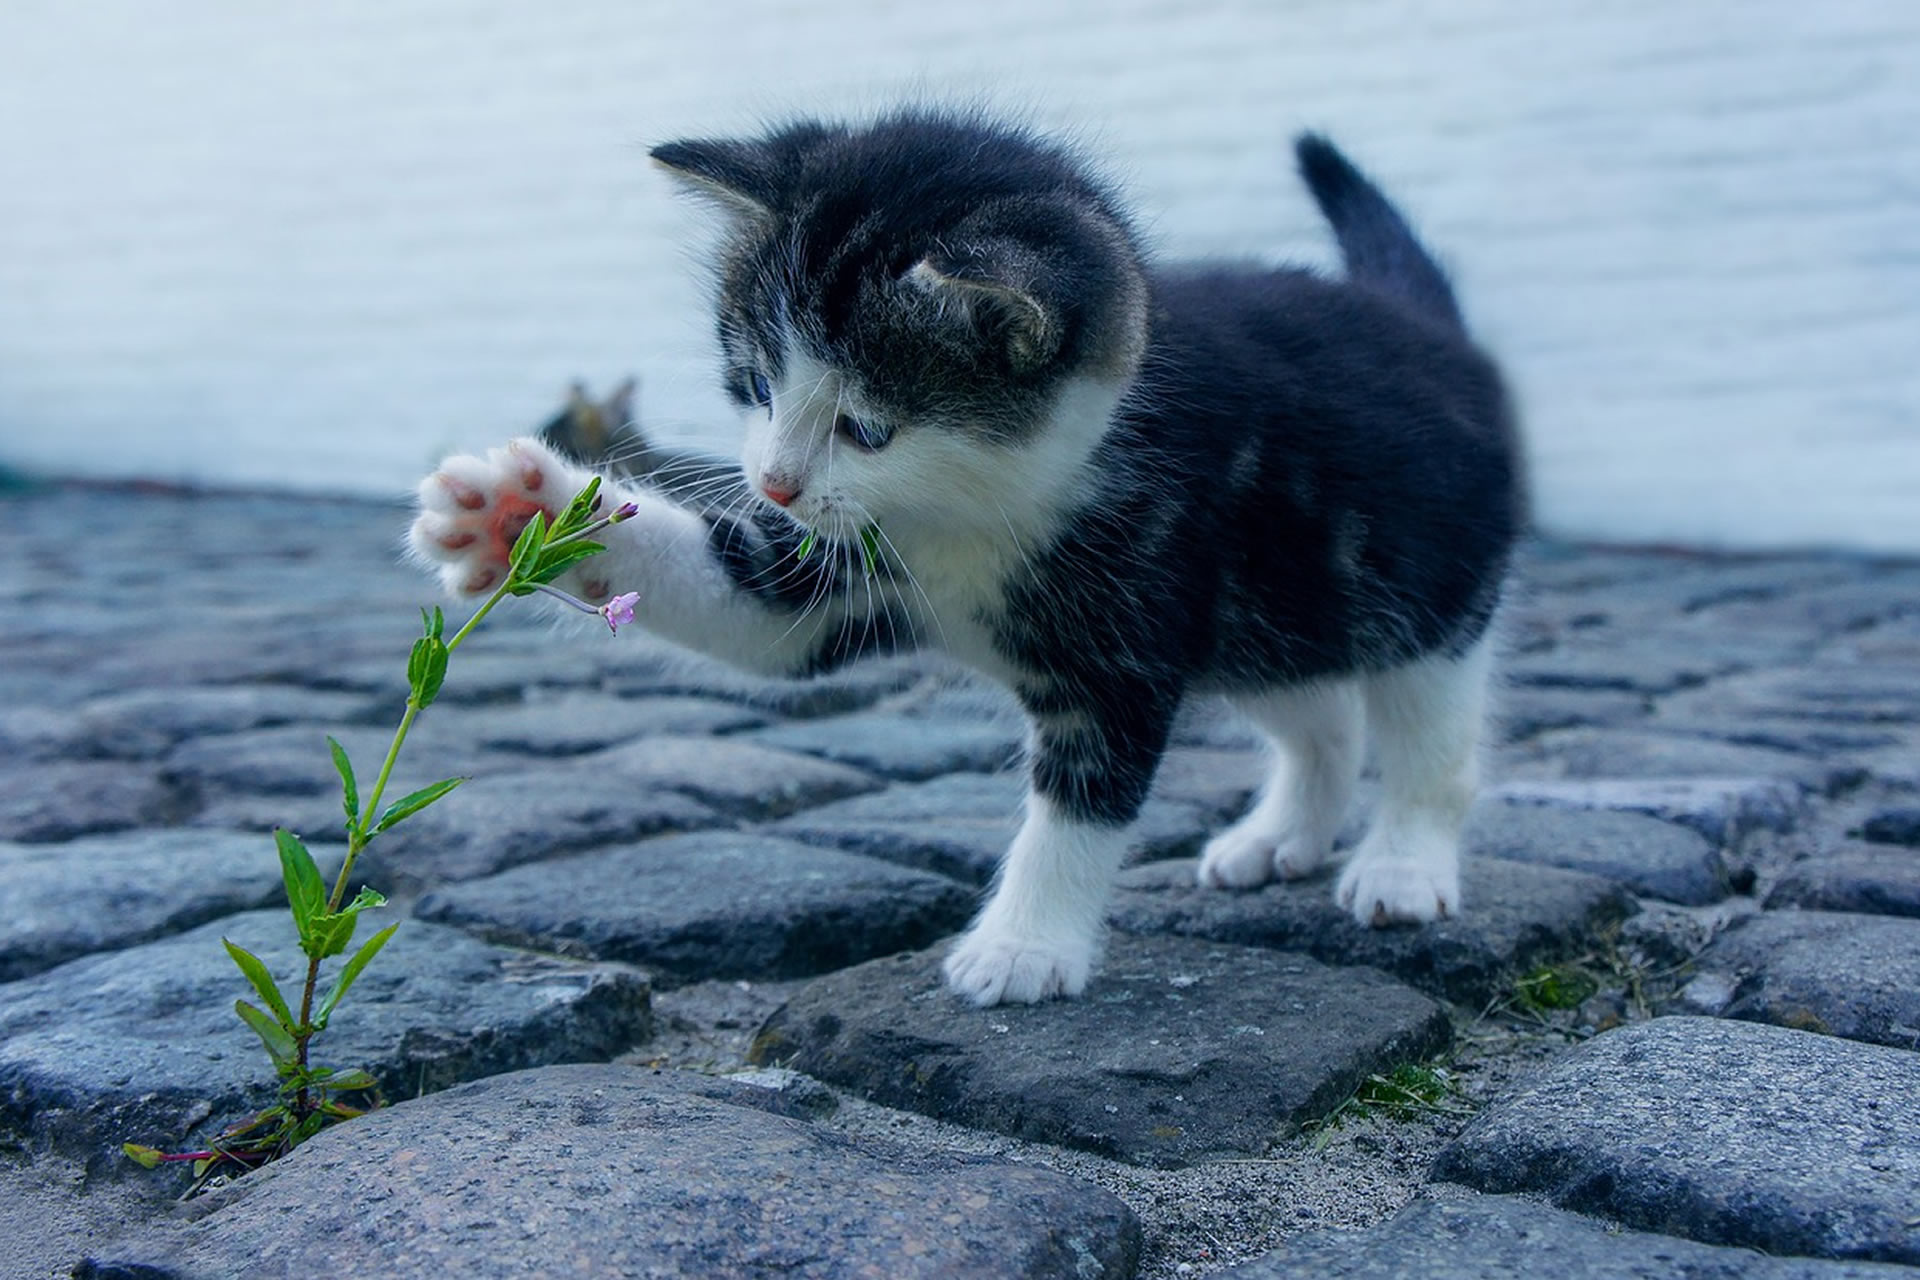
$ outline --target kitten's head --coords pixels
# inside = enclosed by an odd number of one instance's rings
[[[1061,496],[1094,446],[1145,345],[1146,297],[1135,239],[1112,198],[1064,149],[975,116],[914,110],[855,127],[800,122],[755,139],[682,141],[657,147],[653,159],[727,212],[730,229],[719,258],[718,324],[728,393],[751,413],[743,460],[749,478],[806,524],[831,530],[902,516],[935,523],[969,523]]]

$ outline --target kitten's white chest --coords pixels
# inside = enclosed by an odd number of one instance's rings
[[[896,540],[902,572],[900,581],[904,604],[914,614],[924,641],[993,679],[1010,684],[1015,674],[995,644],[993,619],[1002,612],[1011,557],[1006,547],[986,539],[908,535]]]

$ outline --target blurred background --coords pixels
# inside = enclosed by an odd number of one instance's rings
[[[1333,262],[1329,239],[1291,171],[1288,138],[1303,126],[1327,130],[1401,202],[1456,276],[1471,325],[1505,362],[1525,406],[1542,523],[1557,534],[1754,548],[1811,544],[1920,553],[1920,4],[1881,0],[1618,0],[1578,5],[1482,0],[981,0],[948,6],[864,0],[546,0],[335,0],[320,6],[229,0],[7,0],[0,8],[0,464],[17,472],[376,495],[401,494],[443,452],[493,445],[549,418],[576,377],[602,391],[636,373],[639,418],[655,435],[731,451],[736,426],[717,386],[700,265],[711,228],[644,160],[647,145],[678,136],[742,130],[790,113],[866,113],[903,98],[985,101],[1070,133],[1104,159],[1160,253]]]

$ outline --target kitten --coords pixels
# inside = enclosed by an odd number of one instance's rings
[[[1458,836],[1474,793],[1493,616],[1524,507],[1515,427],[1497,371],[1467,338],[1447,279],[1380,192],[1324,138],[1300,138],[1300,171],[1341,243],[1348,279],[1253,265],[1153,266],[1115,198],[1066,148],[981,116],[908,109],[863,126],[796,123],[755,139],[681,141],[654,149],[655,162],[720,208],[728,231],[718,259],[718,332],[726,389],[750,418],[741,462],[757,493],[703,512],[621,485],[608,498],[642,505],[569,585],[590,598],[637,590],[643,622],[664,637],[768,674],[805,677],[871,654],[935,645],[1012,688],[1032,720],[1029,801],[988,903],[944,961],[951,988],[981,1005],[1081,993],[1096,962],[1109,886],[1183,698],[1223,693],[1273,738],[1273,770],[1252,811],[1205,846],[1201,883],[1234,889],[1308,874],[1329,860],[1370,729],[1384,791],[1379,817],[1336,881],[1337,900],[1363,925],[1434,920],[1459,911]],[[498,581],[519,512],[563,501],[587,476],[528,440],[477,458],[453,458],[423,484],[411,542],[454,592],[484,592]]]

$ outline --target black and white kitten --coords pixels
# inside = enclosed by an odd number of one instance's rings
[[[667,638],[770,675],[809,676],[868,654],[934,645],[1009,686],[1032,717],[1030,799],[990,900],[945,961],[951,987],[981,1005],[1080,993],[1096,963],[1109,887],[1183,698],[1223,693],[1274,739],[1275,766],[1253,810],[1205,847],[1201,882],[1231,888],[1308,874],[1327,861],[1354,787],[1367,727],[1385,790],[1377,820],[1338,878],[1337,899],[1364,925],[1433,920],[1459,910],[1458,835],[1475,790],[1492,619],[1524,507],[1516,431],[1497,370],[1467,339],[1448,281],[1386,199],[1323,138],[1298,140],[1300,170],[1341,243],[1348,279],[1246,265],[1152,266],[1113,196],[1063,147],[977,115],[908,109],[863,126],[796,123],[757,139],[684,141],[655,148],[653,159],[725,212],[728,233],[719,258],[718,327],[727,390],[749,415],[740,503],[696,507],[621,485],[608,498],[642,505],[568,585],[582,596],[638,591],[644,624]],[[453,458],[423,484],[411,542],[454,592],[481,593],[499,580],[507,544],[532,507],[562,503],[588,476],[529,440],[478,457]]]

